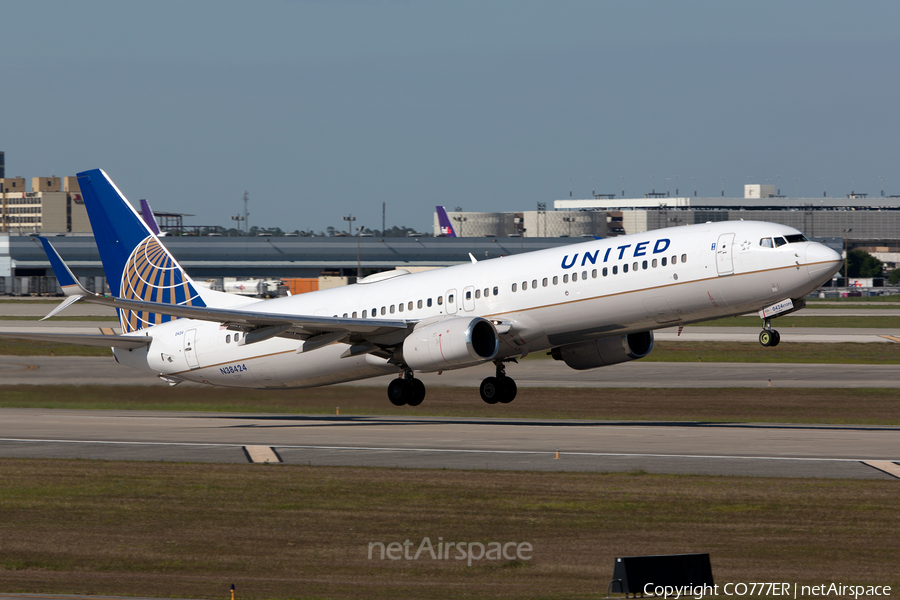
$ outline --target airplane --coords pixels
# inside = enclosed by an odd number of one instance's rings
[[[690,225],[590,241],[522,254],[468,263],[414,274],[401,269],[373,274],[350,286],[267,300],[257,300],[216,292],[196,285],[102,170],[96,169],[77,174],[111,293],[106,297],[83,289],[48,239],[40,239],[67,298],[48,317],[80,301],[115,307],[120,320],[121,335],[5,334],[0,335],[111,347],[117,363],[151,372],[173,385],[186,381],[242,388],[306,388],[395,373],[387,390],[389,400],[396,406],[421,404],[427,390],[416,374],[463,368],[493,362],[497,374],[481,381],[480,397],[489,404],[511,402],[518,393],[514,379],[506,374],[506,365],[531,353],[546,351],[572,369],[585,370],[643,358],[653,350],[653,330],[758,311],[762,319],[761,345],[776,346],[780,339],[770,320],[802,308],[805,296],[830,279],[842,265],[841,255],[790,227],[766,222],[730,221]]]
[[[456,233],[452,225],[445,209],[443,206],[436,206],[436,208],[439,220],[439,224],[441,231],[441,236],[446,237],[457,237]]]
[[[158,237],[163,237],[168,235],[168,232],[161,232],[156,221],[154,214],[149,204],[146,199],[140,199],[141,215],[144,221],[152,232],[154,234]]]

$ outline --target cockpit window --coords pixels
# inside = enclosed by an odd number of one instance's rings
[[[779,247],[788,243],[784,238],[780,237],[776,237],[774,238],[775,246]]]
[[[773,248],[774,246],[772,238],[762,238],[759,243],[760,246],[766,248]]]
[[[789,235],[785,236],[788,243],[793,243],[808,242],[809,240],[802,234],[797,234],[793,235]]]

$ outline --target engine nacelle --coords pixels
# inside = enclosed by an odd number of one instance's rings
[[[571,368],[578,370],[586,370],[620,363],[642,358],[649,354],[653,346],[653,335],[651,331],[613,337],[609,337],[552,348],[551,355],[554,359],[563,361]]]
[[[424,325],[414,330],[404,341],[402,347],[402,361],[413,370],[424,372],[445,370],[475,365],[491,360],[495,357],[499,348],[499,336],[493,324],[488,320],[478,317],[452,317],[438,322]]]

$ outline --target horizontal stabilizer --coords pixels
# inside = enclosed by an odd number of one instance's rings
[[[133,349],[141,348],[150,344],[153,338],[148,336],[101,335],[73,334],[27,333],[11,333],[5,332],[0,334],[0,338],[22,339],[79,345]]]

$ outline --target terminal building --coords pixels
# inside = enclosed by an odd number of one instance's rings
[[[23,177],[0,178],[0,232],[25,234],[38,233],[91,233],[91,228],[76,177],[52,177],[32,177],[30,192],[26,187],[26,181]]]
[[[498,236],[551,237],[611,236],[700,223],[733,220],[752,220],[779,223],[793,227],[816,239],[837,239],[839,247],[865,249],[887,264],[900,264],[900,196],[878,196],[870,199],[867,194],[851,192],[842,197],[804,198],[788,198],[777,194],[774,185],[746,185],[744,198],[670,196],[665,193],[650,193],[641,198],[617,198],[613,195],[599,195],[593,198],[554,200],[552,211],[547,211],[540,204],[537,211],[502,213],[448,212],[459,236],[477,236],[487,233]],[[440,235],[440,228],[435,214],[435,235]]]

